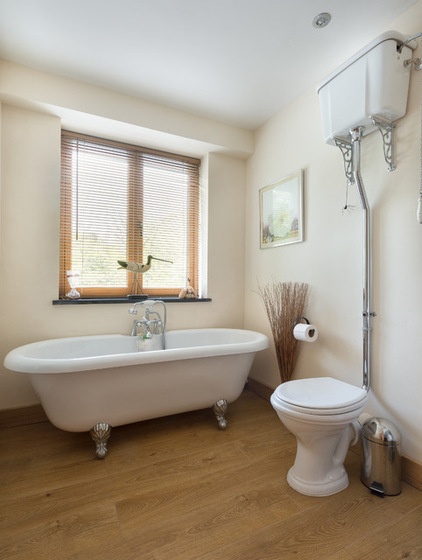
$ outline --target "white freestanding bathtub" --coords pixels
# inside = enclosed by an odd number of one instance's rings
[[[112,335],[86,336],[46,340],[22,346],[8,353],[4,362],[5,367],[11,370],[28,374],[32,385],[50,421],[58,428],[74,432],[89,431],[96,444],[97,458],[106,456],[111,427],[212,406],[220,428],[226,428],[225,412],[228,404],[240,397],[256,352],[268,348],[268,338],[262,334],[248,330],[215,328],[170,331],[165,336],[166,350],[138,351],[139,341],[138,336]]]

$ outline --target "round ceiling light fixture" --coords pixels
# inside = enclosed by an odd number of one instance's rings
[[[323,28],[327,26],[331,20],[331,16],[329,13],[325,12],[321,13],[314,17],[313,22],[313,26],[318,29]]]

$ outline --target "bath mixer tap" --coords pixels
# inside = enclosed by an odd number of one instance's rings
[[[129,309],[129,313],[133,315],[138,315],[138,306],[143,306],[143,315],[142,319],[135,319],[133,322],[131,332],[131,336],[140,336],[144,339],[151,339],[155,334],[162,338],[163,346],[164,349],[164,340],[166,324],[166,308],[164,303],[160,300],[149,300],[147,301],[137,302]],[[163,316],[153,307],[157,305],[161,305],[163,309]]]
[[[140,328],[145,325],[145,321],[137,319],[136,318],[133,322],[131,331],[130,335],[133,336],[137,336]]]
[[[137,315],[138,313],[137,306],[140,305],[141,305],[145,302],[140,301],[133,304],[132,306],[128,311],[129,314]]]

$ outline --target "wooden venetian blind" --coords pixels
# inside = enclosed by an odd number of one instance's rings
[[[83,297],[113,297],[142,292],[151,295],[177,295],[190,278],[190,283],[198,294],[199,240],[199,160],[63,131],[62,136],[61,216],[60,296],[64,296],[69,289],[65,271],[76,270],[80,276],[78,289]],[[133,273],[119,268],[118,260],[146,263],[148,255],[173,262],[153,260],[149,272],[137,275],[136,282]]]

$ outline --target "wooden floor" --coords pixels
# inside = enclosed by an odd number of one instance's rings
[[[359,479],[360,457],[350,451],[346,463],[350,480],[349,488],[334,496],[323,498],[306,497],[292,490],[286,482],[286,474],[295,456],[295,440],[283,427],[269,403],[246,390],[239,400],[229,407],[227,431],[219,431],[211,410],[196,412],[115,428],[109,443],[109,455],[103,461],[95,459],[93,443],[88,434],[65,433],[46,423],[5,429],[0,432],[1,501],[0,506],[0,558],[6,560],[308,560],[375,560],[422,559],[422,493],[404,483],[400,496],[380,498],[372,495]]]

